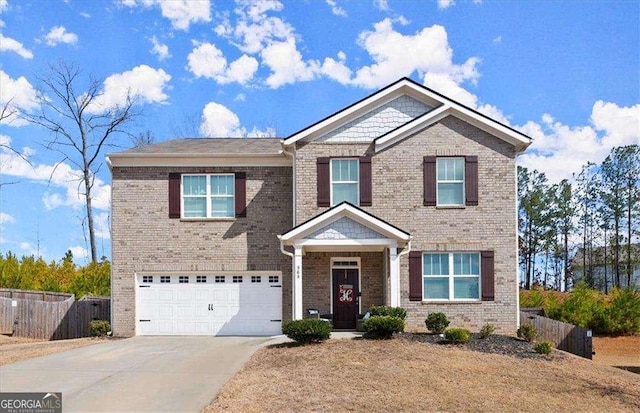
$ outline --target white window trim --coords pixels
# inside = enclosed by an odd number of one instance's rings
[[[427,251],[422,254],[421,266],[422,276],[422,300],[430,302],[480,302],[482,297],[482,258],[479,251],[454,251],[450,252],[434,251]],[[424,275],[424,257],[429,254],[448,254],[448,260],[449,274],[447,275],[449,290],[449,298],[445,299],[433,298],[425,298],[424,278],[442,278],[446,275]],[[472,274],[462,275],[454,275],[454,263],[453,258],[454,254],[476,254],[478,257],[478,265],[479,273],[477,276]],[[454,279],[462,277],[466,278],[473,277],[478,277],[478,298],[454,298]]]
[[[181,219],[190,220],[217,219],[235,219],[235,173],[202,173],[196,174],[182,174],[181,178],[180,195]],[[234,191],[233,195],[213,195],[211,188],[211,176],[231,176],[234,181]],[[206,195],[184,195],[184,177],[193,177],[195,176],[204,176],[206,179]],[[185,210],[184,203],[185,198],[198,198],[205,197],[206,201],[206,216],[200,217],[188,217],[184,215]],[[231,216],[214,216],[212,209],[211,202],[213,198],[233,198],[234,202],[234,209]]]
[[[331,261],[329,273],[330,308],[330,312],[332,315],[334,311],[333,304],[333,269],[358,269],[358,284],[359,291],[356,292],[356,294],[360,293],[360,296],[357,296],[358,300],[358,314],[362,314],[362,285],[361,278],[362,274],[361,267],[361,257],[331,257]],[[335,262],[344,262],[347,261],[355,261],[358,265],[343,265],[335,264]]]
[[[460,207],[466,205],[466,181],[465,183],[466,175],[466,157],[449,157],[445,156],[443,157],[436,157],[436,206],[451,207]],[[439,166],[439,160],[450,160],[452,159],[458,159],[462,160],[462,180],[439,180],[438,176]],[[458,204],[446,204],[440,203],[439,192],[439,184],[443,183],[441,184],[462,183],[462,203]]]
[[[336,205],[334,202],[334,183],[341,184],[356,184],[356,191],[357,199],[356,206],[360,206],[360,165],[359,158],[355,157],[348,157],[344,158],[331,158],[329,166],[330,176],[329,180],[330,182],[330,204],[332,207]],[[351,161],[355,160],[357,165],[356,169],[357,175],[357,181],[338,181],[334,182],[333,177],[333,163],[335,160],[340,161],[351,160]]]

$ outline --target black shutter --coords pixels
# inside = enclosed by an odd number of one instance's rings
[[[494,251],[481,251],[481,274],[482,296],[482,301],[494,301],[495,297],[494,278]]]
[[[330,158],[326,157],[322,157],[317,159],[317,205],[320,207],[330,207]]]
[[[466,206],[478,206],[478,156],[465,156],[465,186]]]
[[[424,203],[425,206],[436,206],[437,202],[436,195],[436,187],[437,183],[436,176],[436,156],[425,156],[423,166],[423,181]]]
[[[168,181],[168,198],[169,214],[169,218],[173,219],[181,217],[181,196],[180,192],[181,186],[181,174],[177,173],[170,173]]]
[[[422,301],[423,296],[422,287],[422,251],[409,251],[409,301]]]
[[[235,172],[235,217],[246,217],[246,172]]]
[[[360,196],[360,206],[372,206],[372,182],[371,161],[371,157],[360,157],[359,160]]]

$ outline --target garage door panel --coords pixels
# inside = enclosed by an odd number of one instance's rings
[[[142,276],[137,280],[139,287],[137,291],[137,334],[142,335],[272,335],[281,333],[282,301],[282,289],[279,283],[274,287],[268,276],[260,276],[260,282],[251,282],[253,276],[242,276],[242,281],[238,283],[238,276],[227,275],[219,281],[215,277],[190,276],[186,279],[190,282],[179,282],[179,274],[154,278],[155,283],[143,283]]]

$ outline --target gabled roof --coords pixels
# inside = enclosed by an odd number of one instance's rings
[[[283,154],[282,139],[276,138],[189,138],[185,139],[176,139],[109,154],[107,158],[112,166],[211,166],[218,165],[222,166],[285,165],[290,165],[292,161]]]
[[[291,245],[297,240],[304,239],[320,229],[342,218],[346,217],[388,238],[397,240],[402,243],[407,243],[411,238],[410,234],[363,210],[348,202],[343,202],[293,228],[284,234],[279,236],[280,240],[286,245]]]
[[[311,141],[365,114],[386,103],[403,95],[408,95],[434,108],[430,111],[375,139],[377,152],[394,144],[416,132],[429,126],[450,115],[461,119],[515,146],[519,153],[531,144],[531,138],[507,125],[501,123],[477,111],[455,101],[406,77],[395,82],[367,97],[285,138],[284,145],[290,145],[300,141]]]

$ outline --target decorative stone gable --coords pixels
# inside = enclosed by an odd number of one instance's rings
[[[410,121],[432,109],[433,108],[407,95],[403,95],[365,114],[319,138],[316,142],[337,143],[345,143],[370,142],[374,139]]]
[[[385,237],[377,232],[372,230],[361,224],[356,222],[351,219],[346,217],[342,217],[336,221],[316,231],[309,236],[308,239],[313,239],[320,240],[324,239],[329,240],[357,239],[383,239]]]

